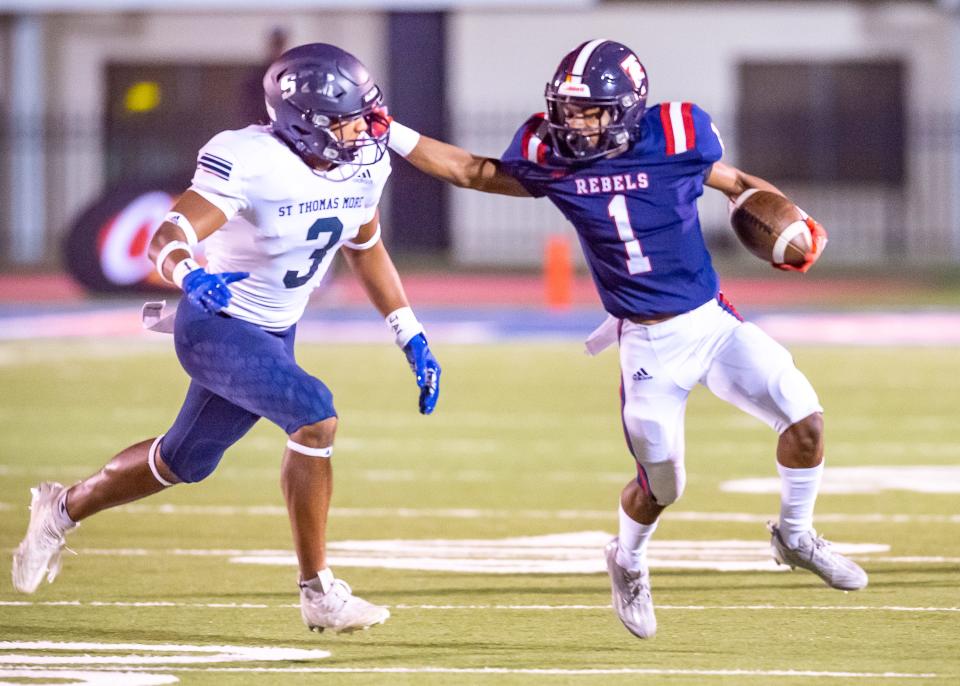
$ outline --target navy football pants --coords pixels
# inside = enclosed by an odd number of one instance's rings
[[[211,314],[183,298],[178,306],[174,334],[176,351],[181,364],[192,380],[178,417],[161,441],[160,454],[167,466],[184,482],[199,481],[213,472],[226,450],[248,432],[260,417],[265,417],[290,434],[303,426],[336,416],[331,392],[322,382],[299,367],[294,357],[295,325],[281,333],[270,333],[253,324],[220,314]]]

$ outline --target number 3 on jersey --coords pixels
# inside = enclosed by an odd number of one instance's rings
[[[627,267],[630,274],[634,275],[649,272],[652,268],[649,258],[643,255],[640,243],[636,237],[630,222],[625,195],[618,194],[613,196],[608,206],[608,214],[615,222],[620,240],[624,243],[627,256]]]
[[[290,289],[302,286],[308,282],[315,274],[325,256],[330,249],[337,245],[341,237],[343,226],[342,222],[336,217],[327,217],[316,220],[310,227],[307,234],[307,240],[311,241],[316,240],[323,234],[327,234],[328,238],[324,246],[316,249],[309,255],[312,262],[306,274],[301,275],[295,270],[286,271],[283,282],[286,288]]]

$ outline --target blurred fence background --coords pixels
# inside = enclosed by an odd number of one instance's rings
[[[563,54],[585,40],[602,35],[627,43],[639,53],[651,77],[651,101],[692,100],[711,113],[725,139],[728,161],[771,180],[830,228],[833,264],[939,266],[960,264],[960,22],[954,2],[595,2],[576,0],[511,4],[491,1],[419,3],[319,1],[313,10],[281,0],[271,12],[244,0],[230,13],[221,0],[160,5],[149,0],[0,0],[0,269],[55,269],[63,264],[63,237],[84,210],[117,186],[188,185],[197,149],[218,130],[243,126],[260,113],[259,76],[277,48],[312,41],[334,42],[358,54],[383,85],[393,112],[406,123],[480,153],[498,156],[530,113],[542,109],[542,86]],[[457,266],[524,268],[540,266],[546,236],[573,231],[549,202],[496,197],[429,184],[397,159],[395,177],[384,200],[384,227],[394,252],[429,255]],[[726,199],[708,190],[701,203],[703,228],[718,250],[729,244]]]

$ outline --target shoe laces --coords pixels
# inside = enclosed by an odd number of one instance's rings
[[[630,592],[630,596],[629,600],[631,603],[641,597],[650,597],[650,592],[649,585],[646,581],[646,575],[641,571],[631,571],[623,568],[623,577],[626,581],[626,585]]]
[[[299,584],[301,589],[305,590],[309,589],[316,593],[319,598],[339,598],[345,601],[352,597],[352,589],[348,583],[341,579],[334,579],[329,588],[325,591],[321,589],[313,589],[307,584],[302,582]]]
[[[339,596],[344,596],[345,599],[352,596],[352,589],[348,583],[341,579],[335,579],[330,588],[324,595],[329,595],[334,593],[334,588],[342,592],[337,594]]]
[[[65,546],[65,532],[58,529],[55,525],[48,521],[44,521],[40,528],[40,532],[45,543],[52,547],[61,548]]]
[[[824,562],[828,561],[832,564],[836,562],[836,557],[832,549],[832,543],[828,540],[817,534],[816,531],[811,531],[809,555],[810,559],[818,558]]]

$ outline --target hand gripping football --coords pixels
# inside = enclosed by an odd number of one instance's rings
[[[772,192],[751,188],[744,192],[731,203],[730,214],[731,224],[739,240],[754,255],[774,265],[803,266],[813,246],[813,240],[803,212],[787,198]]]

